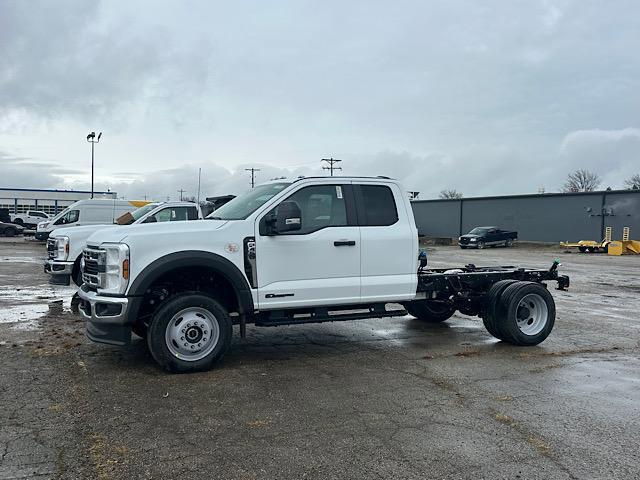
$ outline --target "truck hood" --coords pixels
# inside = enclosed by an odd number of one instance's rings
[[[163,222],[159,223],[133,225],[111,226],[105,230],[103,229],[91,235],[87,241],[87,245],[97,246],[106,242],[110,243],[125,242],[127,238],[134,237],[147,237],[151,239],[160,235],[173,235],[177,234],[187,236],[191,234],[216,230],[228,223],[228,220],[202,220],[198,221]]]
[[[63,236],[72,237],[79,234],[85,236],[93,232],[104,229],[112,228],[116,226],[108,224],[104,225],[96,224],[92,224],[94,225],[77,226],[57,228],[50,233],[50,237],[56,237]]]
[[[462,235],[461,238],[469,238],[467,239],[476,238],[480,238],[480,235],[472,234],[464,234],[466,235]]]

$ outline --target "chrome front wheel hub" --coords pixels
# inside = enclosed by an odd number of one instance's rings
[[[165,341],[168,349],[176,357],[186,361],[197,361],[207,356],[217,345],[220,335],[220,329],[216,317],[206,309],[199,307],[188,307],[175,314],[167,325],[165,333]]]

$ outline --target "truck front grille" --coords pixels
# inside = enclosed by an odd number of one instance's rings
[[[48,259],[54,259],[56,256],[56,250],[55,239],[51,238],[47,238],[47,255]]]
[[[99,257],[103,250],[91,247],[87,247],[83,252],[83,265],[82,272],[83,282],[94,287],[101,287],[101,278],[100,273],[104,273],[104,265],[100,265],[98,261]]]

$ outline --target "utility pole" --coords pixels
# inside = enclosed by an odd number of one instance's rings
[[[179,189],[178,191],[180,195],[180,201],[183,201],[183,193],[186,191],[182,189]]]
[[[251,167],[253,168],[246,168],[245,171],[250,171],[251,173],[251,188],[254,188],[255,184],[255,177],[254,179],[255,172],[259,172],[261,170]]]
[[[340,159],[336,159],[330,158],[328,159],[321,159],[322,162],[326,162],[330,165],[328,166],[322,166],[323,170],[329,170],[330,172],[330,176],[333,176],[333,171],[336,170],[342,170],[342,168],[340,167],[334,167],[334,164],[338,163],[343,161]]]
[[[200,201],[201,183],[201,168],[199,168],[198,181],[197,201],[197,204],[200,205]]]
[[[91,198],[94,199],[94,144],[99,143],[102,133],[101,131],[96,138],[95,132],[90,132],[86,138],[89,143],[91,143]]]

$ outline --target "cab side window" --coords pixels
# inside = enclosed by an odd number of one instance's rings
[[[79,219],[79,210],[72,210],[68,212],[62,217],[55,222],[56,225],[64,224],[68,224],[77,222]]]
[[[345,196],[344,187],[340,185],[318,185],[314,186],[305,187],[294,193],[284,201],[291,202],[295,202],[301,210],[302,222],[301,229],[289,234],[307,234],[327,227],[348,226],[344,194]],[[272,213],[277,213],[277,208]]]
[[[380,185],[358,185],[356,191],[360,199],[361,210],[358,214],[359,226],[389,226],[395,224],[398,220],[398,215],[392,190],[388,186]]]
[[[147,219],[145,223],[162,222],[184,221],[189,219],[193,219],[192,215],[193,215],[192,211],[195,211],[195,208],[189,207],[169,207],[158,212],[152,216]]]

